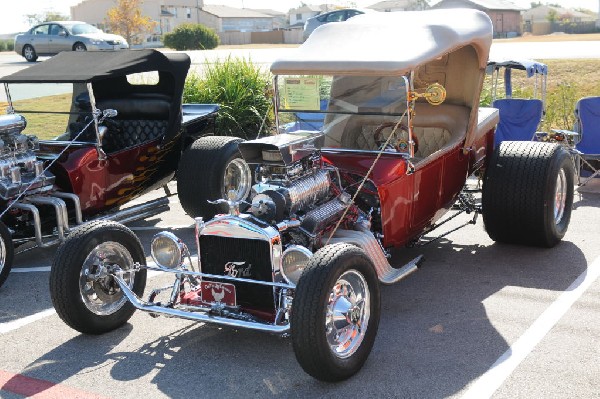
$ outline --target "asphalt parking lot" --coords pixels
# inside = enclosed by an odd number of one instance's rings
[[[84,336],[67,327],[53,311],[48,289],[48,276],[54,250],[35,250],[17,255],[15,269],[0,291],[0,342],[3,347],[0,370],[0,398],[145,398],[337,397],[434,398],[450,397],[493,398],[600,398],[600,348],[600,248],[600,183],[576,197],[570,228],[563,242],[552,250],[494,244],[487,236],[482,223],[464,228],[425,248],[396,250],[392,262],[397,267],[420,253],[427,259],[420,270],[405,281],[382,289],[382,316],[375,346],[363,370],[346,382],[335,384],[320,383],[305,374],[296,362],[290,340],[254,332],[223,329],[176,319],[153,318],[138,311],[126,326],[102,336]],[[184,214],[174,196],[170,211],[133,226],[147,248],[153,233],[169,226],[194,249],[192,220]],[[157,277],[150,278],[149,286],[157,282]]]

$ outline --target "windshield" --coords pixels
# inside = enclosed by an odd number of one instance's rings
[[[325,132],[324,147],[375,151],[380,149],[392,132],[399,134],[404,133],[395,127],[402,120],[403,125],[408,126],[406,112],[408,106],[407,97],[407,78],[403,76],[395,77],[327,76],[277,76],[277,91],[279,131],[287,133],[298,131]],[[400,144],[397,152],[408,152],[407,148]],[[389,142],[396,144],[402,141],[401,136]],[[407,135],[405,142],[409,143],[408,130]]]
[[[70,28],[71,32],[75,35],[84,34],[97,33],[102,32],[102,31],[95,27],[91,25],[87,24],[75,24],[77,25],[72,25]]]
[[[41,140],[69,140],[77,137],[78,141],[91,141],[95,138],[95,134],[87,134],[90,128],[86,129],[86,134],[78,135],[91,119],[91,107],[85,84],[59,83],[32,84],[28,83],[10,83],[8,87],[15,113],[23,115],[27,121],[26,134],[36,136]],[[7,98],[3,89],[0,96],[0,113],[5,115],[8,105]]]

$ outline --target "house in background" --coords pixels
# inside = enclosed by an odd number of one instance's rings
[[[416,11],[426,9],[427,7],[425,2],[417,0],[387,0],[385,1],[381,1],[366,7],[366,8],[381,12],[409,11]]]
[[[270,9],[251,9],[251,10],[259,13],[268,15],[273,17],[273,29],[275,30],[280,29],[284,29],[289,27],[289,22],[288,17],[286,13]]]
[[[248,9],[242,9],[219,5],[204,5],[200,10],[199,23],[213,29],[218,33],[231,31],[244,32],[261,32],[273,30],[273,16],[261,13]]]
[[[322,6],[314,5],[304,5],[298,8],[292,9],[288,12],[289,18],[289,24],[291,28],[303,28],[305,22],[310,18],[320,14],[325,11]]]
[[[481,10],[489,16],[493,24],[494,32],[494,37],[514,37],[522,34],[522,24],[521,13],[525,8],[518,6],[511,2],[506,0],[442,0],[431,8],[435,9],[446,8],[469,8]]]
[[[157,24],[153,33],[146,36],[144,41],[146,45],[161,45],[160,40],[161,35],[169,32],[173,30],[179,25],[183,23],[199,23],[200,11],[204,4],[203,0],[144,0],[140,7],[142,15],[146,16],[158,23]],[[107,31],[106,20],[108,10],[115,7],[115,0],[85,0],[70,8],[70,16],[72,20],[84,21]]]
[[[587,13],[555,6],[545,5],[540,5],[523,12],[523,17],[524,31],[539,35],[547,34],[558,31],[572,33],[590,33],[596,31],[596,22],[598,18],[598,14],[591,12]]]

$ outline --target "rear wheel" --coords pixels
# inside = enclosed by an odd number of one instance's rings
[[[9,274],[12,267],[14,254],[14,248],[11,235],[8,229],[4,224],[5,223],[0,222],[0,287],[5,282]]]
[[[25,45],[23,48],[22,53],[23,57],[29,62],[34,62],[36,61],[38,57],[36,52],[34,48],[30,45]]]
[[[218,213],[225,213],[229,210],[226,204],[213,205],[207,202],[222,199],[227,199],[230,191],[234,192],[236,201],[244,200],[248,198],[252,184],[252,174],[249,166],[242,157],[238,149],[238,143],[243,140],[235,137],[207,136],[197,140],[182,154],[177,173],[177,185],[178,195],[182,206],[186,213],[193,217],[201,216],[207,219],[211,218]]]
[[[297,360],[306,372],[317,379],[325,381],[340,381],[350,377],[360,370],[370,353],[377,333],[380,314],[380,300],[379,283],[373,265],[365,253],[359,248],[349,244],[334,244],[322,248],[313,255],[299,281],[294,299],[291,317],[291,323],[293,347]]]
[[[58,314],[67,325],[80,332],[90,334],[99,334],[113,330],[125,324],[136,309],[128,301],[117,282],[109,272],[109,268],[117,267],[124,271],[131,269],[134,263],[145,264],[145,258],[142,246],[133,232],[124,226],[115,222],[95,221],[78,227],[59,247],[53,262],[50,275],[50,293],[53,304]],[[139,296],[143,295],[146,281],[146,270],[135,273],[124,274],[123,278],[131,290]]]
[[[547,247],[552,247],[559,243],[566,233],[570,221],[574,190],[574,167],[571,157],[564,148],[556,144],[514,141],[501,143],[492,156],[484,178],[482,201],[483,217],[487,232],[492,239],[500,242]]]
[[[87,51],[87,50],[86,46],[82,43],[80,42],[76,42],[73,47],[73,51]]]

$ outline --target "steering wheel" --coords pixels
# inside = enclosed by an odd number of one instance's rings
[[[389,139],[384,138],[382,133],[384,129],[390,127],[396,131],[392,132],[399,137],[398,133],[406,132],[407,141],[403,140],[399,139],[396,140],[392,139],[388,142],[388,146],[399,152],[408,152],[408,138],[410,137],[409,130],[407,126],[403,124],[399,124],[396,122],[386,122],[381,124],[375,129],[374,134],[374,140],[376,144],[378,149],[384,149],[383,147],[388,140]],[[418,152],[418,139],[413,135],[412,139],[414,143],[414,153]]]

